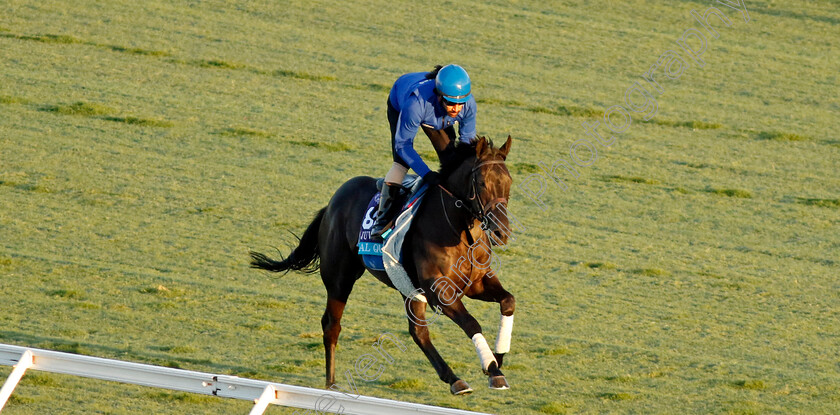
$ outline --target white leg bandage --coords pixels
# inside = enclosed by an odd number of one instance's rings
[[[501,354],[509,352],[510,348],[511,339],[514,319],[514,315],[508,316],[501,315],[499,330],[495,347],[496,353]]]
[[[481,333],[476,333],[472,338],[472,342],[473,342],[481,362],[482,368],[486,371],[489,367],[490,363],[496,362],[495,358],[485,338]]]

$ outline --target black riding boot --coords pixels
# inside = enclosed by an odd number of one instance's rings
[[[382,238],[382,233],[391,226],[395,215],[400,208],[399,204],[395,202],[400,193],[403,189],[401,185],[388,183],[384,183],[380,198],[379,208],[376,215],[376,219],[374,225],[371,230],[371,236],[375,238]]]

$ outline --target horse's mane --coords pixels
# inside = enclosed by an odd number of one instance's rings
[[[445,151],[441,156],[440,174],[442,178],[448,177],[451,174],[466,160],[476,156],[476,146],[479,140],[486,140],[489,148],[494,148],[491,140],[484,137],[478,137],[478,139],[473,141],[471,144],[461,144]]]

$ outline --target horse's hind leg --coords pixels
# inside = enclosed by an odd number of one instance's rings
[[[440,355],[432,343],[429,336],[428,325],[435,321],[427,321],[425,315],[426,303],[418,301],[408,301],[404,298],[406,305],[406,311],[409,318],[409,331],[414,341],[424,353],[434,368],[442,381],[450,385],[450,390],[452,394],[459,395],[472,392],[473,390],[466,382],[458,378]]]
[[[341,328],[340,322],[346,302],[338,299],[328,298],[326,308],[321,320],[323,335],[323,341],[325,349],[325,360],[326,380],[325,387],[330,388],[335,382],[335,349]]]
[[[335,349],[341,329],[340,321],[348,298],[355,282],[364,272],[363,266],[357,262],[355,264],[349,257],[348,260],[329,263],[321,262],[321,275],[327,290],[328,297],[325,311],[321,320],[323,335],[323,341],[325,349],[326,375],[326,387],[329,388],[335,384]]]

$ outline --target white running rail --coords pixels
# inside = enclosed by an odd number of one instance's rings
[[[461,415],[481,415],[481,413],[377,398],[275,383],[226,375],[219,375],[101,358],[4,344],[0,344],[0,365],[15,366],[0,391],[0,412],[27,369],[64,374],[207,395],[251,401],[255,403],[250,415],[262,415],[270,404],[304,409],[303,414],[323,413],[327,412],[350,415],[400,415],[404,414]]]

